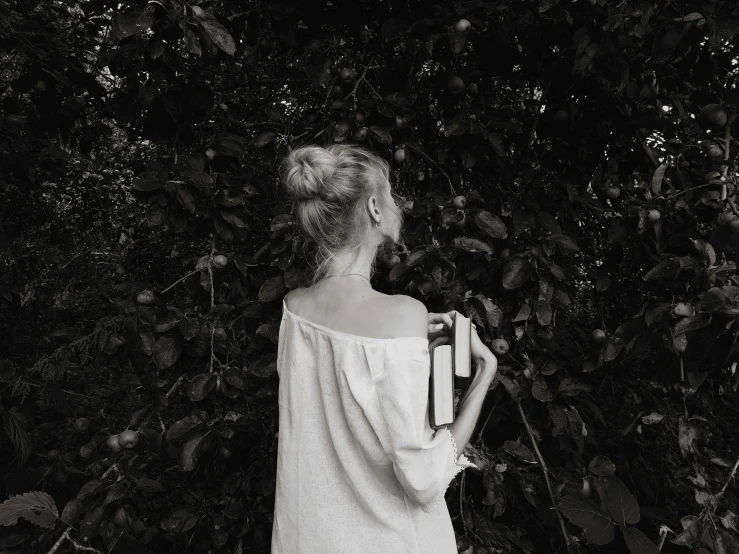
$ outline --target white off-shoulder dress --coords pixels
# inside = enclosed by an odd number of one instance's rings
[[[272,554],[397,554],[453,554],[457,552],[454,532],[445,499],[446,488],[460,470],[474,465],[457,450],[453,437],[446,427],[435,430],[429,425],[428,408],[430,356],[428,339],[419,337],[374,338],[348,334],[314,323],[289,311],[284,300],[279,333],[277,367],[279,378],[279,418],[276,492],[271,550]]]

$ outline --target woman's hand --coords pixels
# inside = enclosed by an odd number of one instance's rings
[[[436,346],[448,343],[449,341],[449,335],[453,321],[453,310],[452,312],[442,313],[437,313],[429,312],[428,317],[428,330],[429,350],[431,351]]]
[[[436,346],[449,343],[450,337],[450,332],[452,327],[453,319],[456,310],[444,313],[437,313],[429,312],[428,323],[428,330],[429,350],[431,351]],[[475,324],[472,324],[471,343],[471,356],[473,364],[485,361],[497,370],[497,359],[487,346],[482,342],[477,333]]]

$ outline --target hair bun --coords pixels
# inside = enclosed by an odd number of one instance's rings
[[[316,146],[307,146],[292,150],[286,160],[284,180],[289,193],[296,201],[301,201],[319,198],[326,199],[326,191],[324,185],[331,177],[336,168],[335,156],[324,148]]]

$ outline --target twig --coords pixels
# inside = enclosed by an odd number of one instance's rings
[[[478,434],[478,443],[482,442],[482,438],[483,432],[491,417],[497,405],[497,401],[496,403],[494,403],[489,413]]]
[[[737,113],[730,117],[725,126],[724,131],[724,166],[722,172],[724,179],[727,177],[728,171],[728,163],[730,151],[731,130],[731,126],[737,117]],[[721,185],[721,191],[720,200],[727,200],[727,186],[725,183]],[[736,207],[732,204],[732,208],[736,214]]]
[[[542,468],[545,481],[552,504],[554,510],[558,520],[561,532],[565,541],[565,545],[569,548],[570,542],[570,538],[566,530],[562,516],[555,506],[556,503],[550,481],[548,476],[549,472],[544,459],[538,447],[535,436],[526,417],[524,410],[519,401],[512,397],[516,405],[524,423],[528,434],[531,441],[537,458]]]
[[[456,193],[451,179],[447,173],[430,157],[424,152],[409,144],[406,145],[416,152],[420,154],[437,168],[448,180],[452,195],[456,197]]]
[[[357,109],[356,92],[360,83],[365,79],[367,71],[369,66],[365,66],[363,71],[361,75],[357,80],[352,90],[344,99],[348,99],[350,95],[353,100],[353,109],[355,110]]]
[[[645,140],[640,131],[637,128],[636,135],[638,140],[640,144],[644,150],[656,170],[660,165],[659,161],[654,157],[654,155],[647,145]],[[667,177],[663,177],[663,180],[671,189],[675,189]]]
[[[213,371],[214,349],[214,339],[215,325],[213,322],[211,325],[211,346],[210,367],[209,372],[212,373]]]
[[[691,550],[691,554],[695,553],[700,545],[705,528],[706,519],[713,516],[718,506],[718,499],[711,503],[711,510],[707,512],[705,506],[700,517],[700,529],[698,535],[698,540]],[[723,494],[733,478],[734,478],[736,472],[739,467],[739,459],[738,457],[729,475],[719,493],[713,496],[715,497]]]
[[[188,277],[196,273],[199,273],[201,270],[198,269],[191,272],[186,275],[178,280],[168,287],[166,289],[162,290],[160,294],[164,294],[165,293],[179,283],[184,280]]]
[[[671,199],[676,197],[694,190],[712,186],[717,186],[713,183],[707,183],[676,192],[667,196],[661,196],[667,200],[671,200]]]
[[[166,394],[167,399],[169,399],[175,391],[183,381],[184,379],[184,375],[180,375],[180,376],[170,389]]]
[[[59,548],[64,539],[68,538],[71,531],[71,527],[68,527],[58,539],[47,553],[48,554],[54,554]]]
[[[209,280],[210,280],[211,303],[210,307],[211,309],[215,306],[214,299],[214,284],[212,268],[212,264],[211,262],[208,267]],[[212,237],[211,252],[210,260],[212,262],[213,256],[215,252],[215,237]]]

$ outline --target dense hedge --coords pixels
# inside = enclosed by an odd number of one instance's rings
[[[388,293],[413,295],[435,312],[456,309],[470,315],[488,342],[502,338],[509,346],[467,452],[483,470],[463,472],[448,489],[447,500],[463,552],[737,553],[737,384],[739,295],[736,133],[739,9],[727,2],[593,0],[509,2],[214,2],[195,6],[168,0],[141,2],[82,1],[75,6],[30,0],[0,7],[0,96],[3,118],[0,128],[0,386],[2,490],[0,549],[10,552],[63,552],[83,546],[99,552],[269,552],[277,446],[276,347],[282,296],[305,281],[311,257],[295,227],[275,170],[290,146],[350,141],[366,145],[393,163],[393,186],[406,200],[403,244],[396,252],[382,252],[374,287]]]

